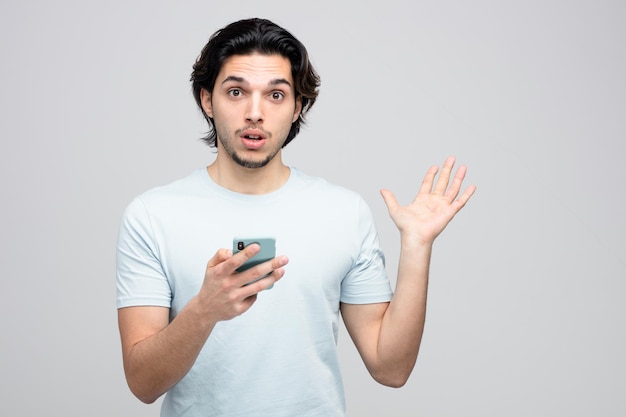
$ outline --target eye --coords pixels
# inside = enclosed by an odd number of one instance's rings
[[[242,91],[239,89],[235,88],[228,90],[228,95],[232,97],[238,97],[242,95]]]
[[[273,100],[278,101],[282,100],[285,96],[284,93],[283,93],[279,91],[273,91],[270,96]]]

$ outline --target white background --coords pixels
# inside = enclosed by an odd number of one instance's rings
[[[479,186],[475,196],[437,241],[433,258],[426,331],[416,369],[405,387],[395,390],[377,385],[366,373],[348,336],[342,331],[339,344],[344,370],[349,412],[353,416],[622,416],[626,414],[626,283],[626,246],[624,142],[626,138],[626,3],[619,1],[422,1],[390,0],[381,2],[205,1],[3,1],[0,7],[0,211],[1,324],[0,331],[0,416],[65,415],[158,416],[159,405],[143,405],[130,394],[123,377],[115,305],[115,241],[121,212],[132,197],[153,186],[167,183],[211,162],[215,154],[198,140],[206,128],[190,93],[190,68],[211,33],[233,20],[255,16],[269,18],[286,27],[305,44],[322,79],[321,95],[310,115],[308,125],[285,151],[285,162],[360,192],[372,206],[393,277],[399,248],[398,236],[377,190],[390,187],[404,204],[411,200],[427,168],[452,154],[469,167],[468,182]]]

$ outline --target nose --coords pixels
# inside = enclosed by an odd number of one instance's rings
[[[262,97],[254,93],[250,98],[246,111],[246,121],[253,123],[258,123],[263,120]]]

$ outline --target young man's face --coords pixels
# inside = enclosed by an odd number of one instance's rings
[[[290,60],[280,55],[266,55],[255,53],[249,55],[235,55],[228,58],[223,65],[217,77],[212,94],[208,94],[204,89],[201,93],[203,110],[213,119],[217,135],[219,152],[225,152],[228,157],[241,166],[249,168],[259,168],[268,164],[280,151],[287,137],[293,122],[298,118],[301,108],[301,101],[296,99],[293,85]]]

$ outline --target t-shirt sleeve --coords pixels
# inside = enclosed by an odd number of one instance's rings
[[[374,223],[373,216],[365,201],[361,199],[359,206],[358,235],[359,241],[357,245],[358,251],[353,266],[342,282],[340,302],[351,304],[365,304],[385,302],[390,301],[393,294],[389,280],[386,272],[384,255],[379,242],[378,233]]]
[[[143,201],[138,197],[129,204],[124,213],[121,223],[118,238],[116,258],[117,298],[117,308],[135,306],[154,306],[171,307],[171,289],[159,258],[159,248],[155,238],[149,213]]]

